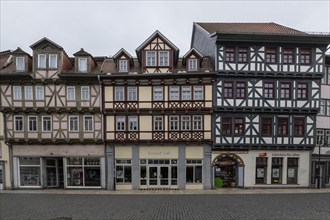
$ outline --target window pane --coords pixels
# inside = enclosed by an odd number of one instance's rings
[[[119,71],[122,72],[127,72],[128,70],[128,64],[127,66],[128,61],[126,60],[119,60]]]
[[[84,130],[87,131],[93,131],[93,116],[84,116]]]
[[[196,71],[197,69],[197,59],[189,59],[188,62],[188,71]]]
[[[159,54],[159,66],[168,66],[169,64],[168,60],[169,56],[169,52],[167,51],[160,51]]]
[[[57,68],[57,55],[55,54],[50,54],[49,57],[49,68]]]
[[[39,54],[38,57],[38,68],[46,68],[46,55],[44,54]]]
[[[24,57],[16,57],[16,71],[25,71],[25,61]]]
[[[81,72],[87,72],[87,58],[78,58],[78,71]]]
[[[42,117],[43,123],[42,127],[43,126],[42,130],[45,132],[51,131],[52,130],[51,123],[52,125],[51,121],[51,117],[49,116],[44,116]]]
[[[115,101],[124,101],[124,87],[115,87]]]
[[[163,87],[154,87],[153,90],[153,100],[156,101],[163,101]]]
[[[171,101],[175,101],[180,99],[179,94],[179,87],[177,86],[170,86],[169,91],[170,93],[170,97],[169,97]]]
[[[25,88],[25,99],[28,100],[32,100],[33,98],[33,93],[32,86],[27,86],[23,87]]]
[[[78,131],[78,122],[79,124],[78,120],[78,116],[70,116],[69,119],[69,131]]]
[[[146,54],[146,66],[156,66],[156,52],[152,51],[147,51]]]
[[[89,88],[90,87],[85,86],[81,87],[81,100],[89,100],[90,99],[90,95]]]
[[[128,87],[128,101],[137,101],[137,87]]]
[[[182,89],[182,100],[191,100],[191,87],[189,86],[183,86]]]
[[[30,116],[28,117],[29,123],[29,131],[37,131],[37,117],[35,116]]]
[[[73,86],[68,86],[67,89],[67,99],[70,100],[75,100],[75,87]]]
[[[42,86],[36,86],[36,100],[44,100],[44,87]]]

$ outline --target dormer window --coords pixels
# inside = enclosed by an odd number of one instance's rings
[[[119,72],[128,72],[128,61],[123,59],[121,60],[119,60]]]
[[[57,67],[57,54],[50,54],[49,57],[49,68],[56,69]]]
[[[16,57],[16,71],[25,71],[25,61],[24,57]]]
[[[146,66],[156,66],[156,52],[154,51],[147,51],[146,54]]]
[[[38,54],[38,68],[46,68],[46,54]]]
[[[87,72],[87,58],[78,58],[78,71],[81,72]]]
[[[188,71],[197,71],[197,59],[189,59],[188,62]]]
[[[159,66],[168,66],[169,64],[169,52],[167,51],[160,51],[159,54]]]

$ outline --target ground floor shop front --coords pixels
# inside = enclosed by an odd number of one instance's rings
[[[221,187],[301,187],[310,187],[310,165],[311,151],[293,151],[289,150],[285,151],[279,151],[265,150],[263,151],[253,150],[247,151],[212,151],[212,167],[213,179],[212,183],[214,188]]]
[[[312,155],[312,168],[311,187],[314,188],[330,188],[330,147],[316,147]]]
[[[123,190],[150,189],[211,189],[211,171],[210,167],[211,161],[211,147],[207,145],[192,146],[188,145],[164,146],[165,145],[157,146],[138,145],[128,146],[116,146],[106,145],[106,156],[108,172],[108,180],[107,184],[109,189]]]
[[[104,145],[56,145],[52,146],[48,145],[15,145],[13,148],[13,187],[16,188],[105,188],[105,174]]]

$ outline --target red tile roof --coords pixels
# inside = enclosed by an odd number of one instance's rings
[[[270,23],[203,23],[197,22],[196,24],[203,28],[206,31],[211,34],[214,33],[221,33],[244,34],[256,34],[277,35],[308,35],[307,33],[300,31],[284,26],[272,22]]]

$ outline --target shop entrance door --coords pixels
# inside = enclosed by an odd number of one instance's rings
[[[1,191],[4,187],[3,188],[4,184],[4,176],[3,167],[0,163],[0,189]]]
[[[148,185],[151,186],[160,187],[169,186],[169,166],[149,166],[149,178]]]
[[[63,187],[63,159],[61,158],[47,158],[46,161],[46,187],[52,188],[57,187]]]

